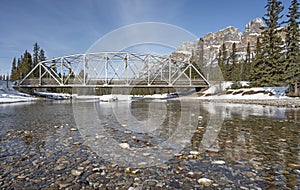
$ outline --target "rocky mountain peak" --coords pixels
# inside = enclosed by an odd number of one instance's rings
[[[236,44],[237,52],[238,59],[244,59],[246,54],[248,42],[250,43],[251,51],[254,52],[255,45],[257,40],[257,37],[260,36],[262,30],[261,29],[264,25],[262,20],[260,18],[256,18],[247,24],[246,25],[245,29],[242,33],[237,28],[233,26],[229,26],[226,28],[213,33],[209,33],[203,36],[205,37],[199,39],[194,42],[185,42],[174,51],[171,55],[171,57],[185,61],[190,61],[192,57],[202,61],[199,64],[203,66],[211,65],[217,65],[217,59],[219,51],[224,43],[226,47],[228,52],[230,52],[232,48],[232,44],[234,43]]]
[[[244,33],[248,34],[251,33],[255,33],[260,34],[262,30],[261,29],[264,25],[262,19],[258,18],[255,18],[255,19],[251,21],[246,25]]]

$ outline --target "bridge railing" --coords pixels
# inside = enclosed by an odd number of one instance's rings
[[[202,84],[209,85],[209,83],[197,68],[192,64],[188,62],[178,61],[167,56],[163,56],[125,52],[100,52],[96,53],[77,54],[50,59],[39,63],[31,70],[19,84],[20,87],[25,86],[39,87],[48,86],[70,86],[74,85],[79,86],[99,85],[105,86],[120,85],[129,86],[136,85],[151,86],[155,85],[159,86],[196,86]]]

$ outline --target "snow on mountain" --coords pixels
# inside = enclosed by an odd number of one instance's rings
[[[208,66],[208,65],[213,64],[213,65],[217,64],[217,59],[219,51],[223,44],[225,44],[228,52],[230,52],[232,47],[232,43],[236,43],[237,54],[239,60],[245,58],[247,49],[248,42],[250,43],[250,47],[252,52],[254,52],[254,50],[257,38],[260,34],[262,30],[261,29],[264,25],[262,20],[259,18],[257,18],[246,24],[244,32],[241,32],[233,26],[229,26],[224,29],[218,31],[213,33],[207,33],[204,37],[199,39],[194,42],[185,42],[174,51],[171,55],[171,57],[181,60],[186,61],[190,60],[192,55],[196,57],[200,58],[201,62],[200,64]]]

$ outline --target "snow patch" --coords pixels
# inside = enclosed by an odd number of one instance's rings
[[[245,99],[249,100],[262,99],[264,100],[269,99],[276,99],[280,98],[282,99],[286,99],[290,98],[285,95],[285,94],[288,89],[288,86],[278,87],[262,87],[248,88],[230,89],[233,84],[233,82],[224,82],[222,83],[216,84],[212,86],[201,94],[203,95],[197,98],[200,99]],[[240,86],[244,87],[249,85],[249,82],[243,81],[245,82],[240,82]]]
[[[70,94],[62,93],[57,93],[41,92],[35,91],[34,94],[36,94],[38,96],[47,98],[52,99],[60,100],[69,99],[72,97]]]
[[[6,103],[24,102],[28,101],[32,101],[38,99],[27,94],[23,93],[17,91],[12,88],[12,82],[9,81],[8,84],[8,88],[7,86],[7,82],[5,81],[0,81],[0,102],[1,104]]]

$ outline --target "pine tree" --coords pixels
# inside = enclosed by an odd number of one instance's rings
[[[233,43],[232,45],[232,49],[230,57],[231,61],[231,65],[229,65],[229,69],[231,74],[230,76],[230,80],[233,81],[239,81],[240,79],[240,68],[237,62],[237,56],[236,43]]]
[[[250,80],[249,76],[250,78],[251,63],[252,59],[251,61],[251,53],[250,42],[247,43],[246,55],[245,60],[241,62],[240,70],[241,68],[240,76],[241,80],[245,81],[246,80]]]
[[[230,72],[229,74],[228,63],[228,54],[227,49],[225,43],[223,43],[222,48],[222,62],[223,66],[224,80],[227,81],[229,80]]]
[[[31,69],[33,69],[39,62],[39,54],[40,48],[38,44],[36,43],[34,44],[33,53],[33,59]],[[38,77],[38,70],[35,70],[35,72],[33,74],[34,77]]]
[[[22,61],[20,67],[20,79],[22,79],[30,72],[32,64],[32,57],[30,53],[26,50],[24,54],[24,58],[23,56]]]
[[[299,4],[296,0],[292,0],[289,9],[287,16],[288,17],[286,34],[285,39],[286,37],[285,43],[286,41],[286,60],[285,79],[288,84],[294,85],[294,95],[299,95],[297,83],[300,81],[300,46],[299,48],[300,40],[299,19],[300,15],[299,10]]]
[[[39,53],[39,62],[47,60],[46,59],[45,52],[42,48]]]
[[[10,80],[17,80],[18,78],[17,68],[17,64],[16,57],[14,57],[12,64],[11,73]]]
[[[282,17],[281,13],[283,10],[282,2],[275,0],[268,0],[267,5],[264,7],[267,9],[267,13],[264,15],[263,19],[266,25],[263,29],[262,35],[258,42],[261,47],[261,50],[258,50],[256,57],[253,63],[253,66],[251,72],[251,78],[254,86],[275,86],[282,85],[284,74],[284,70],[283,47],[283,42],[279,33],[281,24],[280,20]]]
[[[224,79],[226,79],[224,77],[226,73],[225,72],[224,67],[225,69],[224,63],[222,57],[222,51],[223,50],[219,49],[218,58],[218,63],[219,69],[220,69]]]
[[[41,50],[38,52],[38,60],[39,62],[47,60],[46,59],[45,53],[43,49],[39,49]],[[37,76],[39,76],[39,69],[37,69]],[[46,74],[45,77],[49,77],[49,74]],[[41,70],[43,74],[44,70],[44,69],[42,68]]]
[[[257,82],[264,74],[264,68],[262,50],[260,39],[262,37],[258,37],[256,43],[255,53],[255,57],[252,63],[252,66],[250,70],[250,81],[251,81],[253,86],[256,86],[258,82]]]

